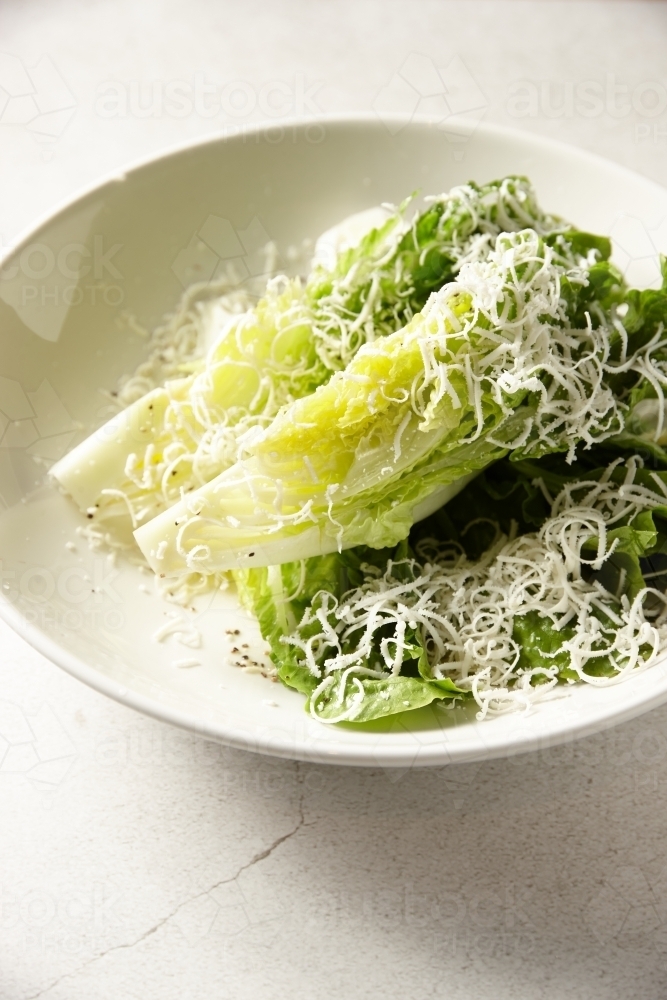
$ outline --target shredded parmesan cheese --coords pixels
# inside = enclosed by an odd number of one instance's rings
[[[200,648],[202,639],[201,634],[197,628],[180,616],[172,616],[169,620],[157,629],[153,634],[153,640],[157,642],[162,642],[168,638],[172,638],[180,644],[192,648]]]
[[[539,532],[511,538],[501,534],[479,562],[469,562],[459,545],[426,541],[418,549],[419,558],[388,564],[385,572],[367,565],[364,585],[338,599],[323,590],[305,613],[297,631],[282,640],[301,649],[305,665],[320,682],[311,698],[311,713],[319,718],[320,700],[340,677],[339,714],[321,721],[332,722],[355,719],[363,698],[362,676],[380,679],[399,674],[403,663],[407,628],[418,631],[426,647],[433,679],[450,678],[462,691],[471,693],[479,707],[478,718],[529,707],[554,691],[562,665],[554,663],[555,652],[544,649],[539,666],[527,667],[521,661],[521,646],[514,633],[516,618],[534,613],[563,635],[560,650],[567,654],[569,671],[587,685],[612,685],[649,665],[667,644],[665,596],[647,586],[632,600],[609,593],[594,576],[615,550],[606,538],[609,528],[667,500],[667,489],[657,476],[655,492],[635,482],[638,462],[633,458],[620,485],[609,478],[618,462],[611,465],[601,480],[570,483],[553,501],[552,515]],[[596,676],[590,669],[604,657],[612,667],[613,676]]]

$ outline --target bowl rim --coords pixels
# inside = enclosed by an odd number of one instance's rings
[[[404,747],[388,744],[383,748],[349,740],[337,744],[327,740],[299,742],[285,735],[280,739],[262,737],[259,726],[256,734],[223,722],[211,722],[130,689],[111,678],[85,660],[63,648],[56,640],[27,621],[18,608],[0,590],[0,618],[40,654],[89,687],[145,715],[231,747],[280,758],[353,766],[386,767],[437,766],[511,756],[554,746],[600,732],[667,702],[667,681],[661,691],[639,691],[620,709],[615,705],[596,712],[590,719],[574,720],[568,717],[547,732],[520,733],[497,745],[483,741],[459,746],[443,743],[420,743],[417,755],[413,745]],[[101,190],[161,161],[209,146],[233,143],[251,135],[266,133],[279,127],[305,129],[314,125],[352,125],[377,128],[390,121],[403,127],[410,125],[435,128],[440,120],[431,116],[395,114],[381,116],[367,111],[285,119],[275,122],[262,121],[244,126],[242,134],[204,136],[169,145],[130,162],[125,168],[115,169],[63,199],[24,228],[16,239],[0,255],[0,268],[44,227],[92,195],[99,195]],[[665,189],[654,180],[600,155],[567,143],[522,129],[491,123],[470,121],[469,127],[488,136],[518,140],[542,150],[574,154],[581,160],[616,172],[619,178],[638,179],[664,197]]]
[[[395,123],[402,128],[413,125],[437,128],[442,120],[430,115],[417,114],[409,116],[399,112],[383,113],[382,119],[375,113],[362,111],[279,119],[280,123],[265,121],[248,124],[240,134],[198,136],[182,142],[170,143],[153,152],[140,156],[84,185],[75,192],[60,199],[49,209],[36,216],[34,220],[21,229],[11,243],[0,248],[0,268],[40,229],[86,198],[95,194],[108,185],[124,182],[129,176],[160,161],[211,145],[231,143],[242,140],[244,136],[265,133],[278,127],[285,129],[304,129],[316,125],[354,125],[379,127],[386,121]],[[622,176],[629,178],[641,177],[643,182],[655,188],[656,192],[664,193],[665,188],[653,179],[601,155],[563,141],[515,127],[497,123],[471,120],[461,117],[456,120],[461,127],[499,137],[511,137],[528,142],[532,145],[556,151],[575,151],[580,158],[592,164],[603,164],[607,169],[611,166]]]

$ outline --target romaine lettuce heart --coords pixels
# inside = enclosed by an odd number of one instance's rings
[[[561,278],[585,284],[585,271],[559,263],[556,253],[532,229],[516,234],[501,234],[487,260],[466,263],[457,280],[443,287],[403,329],[361,348],[346,368],[309,396],[283,409],[265,431],[248,448],[250,456],[137,531],[135,537],[154,571],[166,575],[194,569],[204,572],[289,561],[362,544],[391,546],[407,535],[410,525],[460,490],[469,477],[514,448],[525,454],[562,450],[573,452],[579,440],[590,443],[616,432],[622,425],[619,404],[603,379],[609,348],[605,329],[571,330],[561,292]]]

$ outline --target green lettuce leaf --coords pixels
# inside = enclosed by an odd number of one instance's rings
[[[355,710],[354,718],[344,721],[358,725],[389,716],[412,711],[430,704],[435,701],[462,695],[451,681],[449,691],[441,684],[430,683],[421,679],[398,675],[379,680],[355,677],[356,685],[345,683],[341,677],[336,677],[330,688],[317,699],[317,719],[323,722],[338,721],[342,712],[354,704],[355,697],[359,699],[360,707]],[[310,702],[306,702],[306,709],[310,710]]]
[[[370,595],[369,582],[389,574],[390,586],[415,583],[426,562],[439,559],[450,543],[462,546],[472,561],[484,555],[503,536],[534,532],[553,515],[549,495],[556,497],[566,486],[569,490],[568,508],[584,503],[595,483],[609,481],[619,487],[627,482],[628,470],[624,464],[594,466],[595,460],[605,458],[605,451],[593,451],[569,466],[560,455],[518,464],[506,459],[487,469],[446,506],[412,529],[409,540],[392,549],[357,548],[286,566],[241,571],[234,574],[249,605],[257,614],[282,681],[305,695],[310,713],[326,721],[360,723],[426,705],[436,698],[470,698],[450,679],[435,679],[424,635],[417,626],[405,625],[403,652],[398,674],[380,677],[364,675],[384,670],[380,643],[392,640],[395,627],[391,618],[374,631],[371,649],[362,661],[358,653],[366,620],[362,615],[354,628],[337,626],[337,608],[356,608],[361,594]],[[614,635],[624,599],[632,602],[646,586],[667,587],[667,504],[658,499],[667,492],[667,476],[634,466],[631,487],[652,491],[651,508],[609,522],[606,545],[613,549],[599,568],[583,566],[585,580],[601,585],[607,593],[604,603],[593,604],[589,612],[600,621],[600,640],[592,646],[601,653],[589,659],[584,671],[591,677],[611,677],[619,668],[608,654],[608,635]],[[514,616],[511,635],[521,648],[517,671],[530,671],[532,686],[549,682],[555,666],[560,682],[578,681],[566,644],[576,639],[576,628],[567,623],[558,629],[550,618],[534,611]],[[317,636],[321,643],[323,620],[336,630],[337,638],[317,647],[316,670],[308,667],[303,645]],[[333,653],[356,666],[349,672],[336,668],[325,683],[327,658]],[[593,563],[597,554],[597,540],[583,546],[583,555]],[[639,656],[649,656],[650,645],[641,648]]]
[[[629,354],[649,348],[651,378],[647,377],[649,365],[612,378],[613,389],[626,403],[628,410],[622,432],[609,440],[608,446],[619,452],[638,453],[644,456],[647,463],[658,469],[667,469],[667,422],[663,397],[659,398],[656,383],[660,385],[663,396],[667,386],[667,259],[661,255],[660,260],[663,279],[661,289],[631,290],[625,292],[620,302],[621,310],[616,305],[616,314],[627,334],[627,350]]]
[[[235,572],[234,577],[241,601],[257,617],[263,637],[269,644],[271,658],[283,683],[310,698],[322,679],[309,670],[300,651],[282,640],[298,630],[305,611],[315,605],[321,592],[335,595],[339,599],[362,583],[371,566],[383,572],[390,557],[400,562],[408,555],[407,543],[403,542],[394,550],[378,550],[362,547],[294,563]],[[358,724],[422,707],[437,699],[461,697],[463,693],[449,680],[434,679],[431,674],[426,650],[420,636],[411,630],[400,675],[378,679],[359,677],[349,691],[341,677],[334,678],[331,687],[317,698],[317,715],[324,721],[336,719],[344,709],[346,696],[359,697],[359,686],[363,691],[362,708],[351,721]],[[310,630],[301,628],[301,634],[307,638]],[[306,711],[311,708],[307,700]]]
[[[538,684],[547,680],[546,671],[555,665],[558,669],[558,679],[563,682],[576,682],[580,679],[577,674],[570,666],[570,655],[564,644],[575,637],[576,630],[568,626],[556,630],[549,619],[542,617],[534,611],[528,614],[517,616],[514,621],[513,638],[521,645],[519,668],[527,671],[541,668],[545,670],[544,681],[540,681],[540,674],[533,675],[533,683]],[[617,673],[608,656],[602,655],[589,661],[585,672],[591,676],[610,677]]]

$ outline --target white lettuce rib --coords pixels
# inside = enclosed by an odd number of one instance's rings
[[[160,576],[178,575],[185,571],[206,573],[259,566],[269,566],[337,551],[341,548],[340,529],[334,515],[317,518],[314,495],[305,502],[291,503],[277,484],[258,473],[254,461],[248,461],[244,466],[245,477],[237,478],[240,466],[222,475],[217,482],[170,509],[137,530],[135,537],[151,568]],[[458,493],[474,476],[469,474],[439,487],[412,508],[412,521],[418,521],[428,516]],[[356,531],[360,541],[365,535],[366,512],[362,511]],[[206,506],[199,508],[205,494]],[[292,513],[284,513],[289,504]],[[280,511],[272,517],[271,509]],[[265,517],[257,517],[260,509]]]
[[[171,398],[183,399],[187,390],[187,380],[170,384],[169,391],[161,388],[153,390],[115,416],[53,466],[50,471],[66,492],[70,494],[81,510],[85,511],[94,506],[105,489],[113,488],[125,479],[125,471],[129,455],[144,450],[158,435]]]

